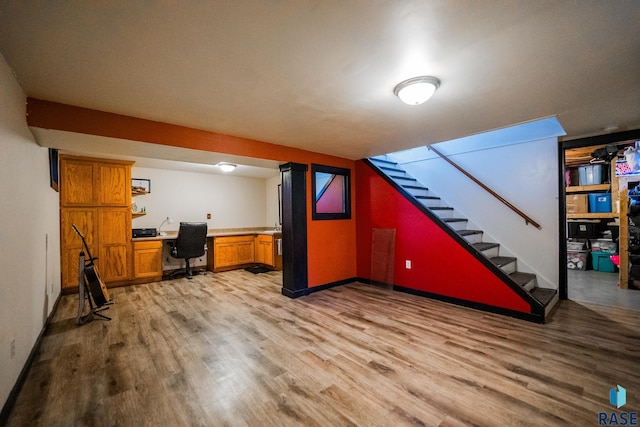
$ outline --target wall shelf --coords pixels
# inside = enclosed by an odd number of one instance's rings
[[[568,193],[593,192],[602,191],[606,191],[610,190],[611,186],[610,184],[597,184],[599,185],[576,186],[567,186],[565,190],[567,194]]]
[[[616,218],[620,215],[618,213],[606,212],[600,212],[596,213],[569,213],[566,215],[567,219],[601,219],[612,218]]]
[[[146,212],[132,212],[132,218],[135,218],[140,217],[146,215]]]
[[[140,191],[132,190],[132,197],[149,194],[147,191]]]

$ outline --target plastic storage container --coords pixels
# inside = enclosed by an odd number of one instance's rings
[[[588,193],[589,205],[589,212],[594,213],[612,212],[612,208],[611,193]]]
[[[567,268],[574,270],[586,270],[589,251],[587,250],[569,251],[568,249],[567,254]]]
[[[590,240],[591,244],[591,250],[595,252],[605,252],[611,254],[617,253],[617,243],[610,240],[597,239],[595,240]]]
[[[606,252],[600,252],[594,251],[591,252],[593,269],[597,271],[611,273],[615,272],[615,267],[614,263],[610,259],[611,254]]]
[[[567,250],[570,251],[574,251],[583,250],[584,248],[585,243],[581,241],[568,241],[566,242],[567,246]]]
[[[573,238],[585,238],[594,239],[599,236],[599,220],[578,220],[574,221],[571,220],[567,221],[568,229],[568,237]]]
[[[578,168],[579,172],[579,185],[583,186],[586,185],[596,185],[602,183],[602,165],[599,164],[597,165],[582,166]]]

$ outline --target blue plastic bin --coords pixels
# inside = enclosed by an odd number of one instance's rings
[[[614,273],[616,268],[614,263],[610,259],[611,254],[606,252],[599,252],[591,251],[592,258],[592,262],[593,270],[603,272]]]
[[[592,193],[588,194],[589,204],[589,212],[594,213],[608,212],[612,212],[612,202],[610,193]]]

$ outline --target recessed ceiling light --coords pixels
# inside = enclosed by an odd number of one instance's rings
[[[405,103],[409,105],[418,105],[423,103],[432,97],[436,90],[440,85],[440,81],[438,78],[430,76],[419,76],[404,81],[398,84],[394,89],[394,93]]]
[[[234,170],[237,166],[237,165],[229,163],[223,162],[219,163],[216,165],[224,172],[230,172]]]

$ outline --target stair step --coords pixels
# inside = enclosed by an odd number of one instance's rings
[[[499,250],[500,244],[496,243],[480,242],[478,243],[473,243],[472,246],[479,251],[484,255],[489,258],[495,257],[499,255]]]
[[[445,207],[435,206],[433,207],[429,207],[429,209],[433,212],[439,217],[445,219],[443,218],[448,218],[452,216],[453,214],[454,209],[451,207]]]
[[[535,282],[536,276],[535,274],[520,272],[515,272],[511,274],[510,273],[509,277],[520,286],[524,288],[525,290],[530,291],[535,288]]]
[[[413,185],[401,183],[402,188],[409,192],[411,194],[415,197],[420,196],[427,196],[429,191],[427,187],[422,186],[418,185]]]
[[[428,188],[423,186],[417,185],[403,185],[402,184],[403,188],[409,189],[420,190],[424,190],[428,191]]]
[[[443,220],[447,223],[463,222],[467,222],[469,220],[465,218],[446,218]]]
[[[414,195],[415,198],[424,206],[429,208],[438,207],[440,206],[441,200],[439,197],[434,196],[430,196]]]
[[[380,163],[393,165],[397,165],[397,163],[392,161],[382,159],[374,158],[376,157],[372,157],[368,159],[371,161],[374,161]]]
[[[557,293],[557,289],[541,288],[536,287],[530,292],[532,296],[546,307],[553,299]]]
[[[407,173],[403,170],[395,167],[385,166],[378,166],[379,169],[386,171],[400,173]]]
[[[466,227],[468,220],[464,218],[442,218],[442,220],[446,223],[453,229],[457,231],[464,229]]]
[[[472,244],[474,243],[478,243],[482,241],[483,231],[481,230],[459,230],[458,233],[461,236],[468,242]]]
[[[495,265],[507,274],[513,274],[516,270],[516,258],[514,257],[497,256],[490,259],[494,265]]]
[[[482,252],[483,251],[494,248],[501,246],[497,243],[484,242],[480,242],[472,245],[473,247]]]
[[[414,184],[418,180],[412,177],[402,176],[393,175],[389,175],[389,177],[395,180],[402,180],[414,182]]]

